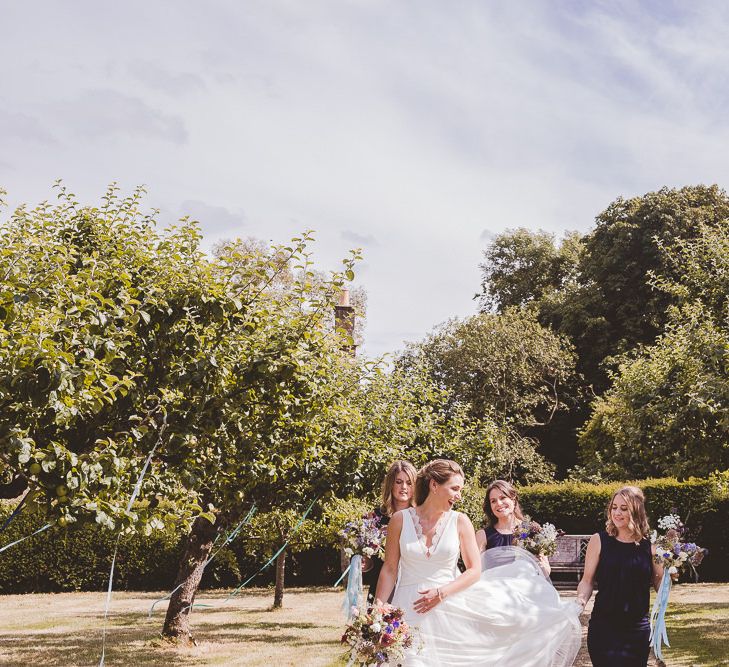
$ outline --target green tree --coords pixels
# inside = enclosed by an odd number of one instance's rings
[[[577,369],[598,394],[609,386],[608,371],[612,357],[653,342],[667,322],[666,310],[675,300],[672,294],[654,288],[650,277],[655,274],[671,279],[679,278],[682,269],[673,264],[664,250],[677,242],[698,238],[701,225],[715,227],[729,216],[729,197],[717,186],[698,185],[674,189],[665,188],[629,199],[618,198],[597,216],[594,228],[583,236],[571,233],[558,246],[551,234],[520,229],[504,233],[495,239],[485,251],[482,273],[481,307],[486,310],[534,304],[542,324],[568,336],[578,352]]]
[[[575,232],[567,233],[558,245],[553,234],[543,231],[533,232],[523,227],[497,235],[484,252],[484,260],[480,265],[482,280],[479,301],[482,312],[501,312],[510,307],[527,305],[532,302],[538,302],[547,294],[562,289],[569,283],[575,281],[583,247],[580,235]]]
[[[511,308],[500,314],[485,313],[462,320],[452,320],[443,324],[421,342],[411,345],[398,363],[406,366],[414,362],[425,364],[437,385],[449,390],[453,400],[468,405],[473,416],[479,420],[488,416],[513,424],[521,431],[548,423],[556,413],[567,409],[573,400],[576,384],[574,351],[565,338],[540,325],[531,310]]]
[[[542,318],[571,337],[580,355],[580,370],[599,393],[609,386],[606,359],[629,351],[640,345],[651,344],[662,331],[667,321],[667,308],[676,301],[670,293],[655,289],[651,279],[655,273],[671,280],[680,278],[681,268],[672,265],[663,249],[681,241],[698,238],[702,225],[715,227],[729,216],[729,199],[724,191],[716,186],[691,186],[678,189],[666,188],[627,200],[619,198],[597,217],[595,228],[584,237],[585,250],[579,269],[579,288],[567,293],[544,309]]]
[[[704,475],[729,466],[729,289],[729,222],[719,226],[701,225],[698,238],[670,244],[664,248],[667,263],[678,271],[679,278],[656,277],[652,283],[678,302],[667,312],[670,319],[665,331],[654,344],[635,355],[624,356],[613,378],[613,387],[595,402],[594,410],[580,437],[581,457],[587,470],[598,470],[613,477],[652,475]]]
[[[0,453],[9,495],[31,487],[32,502],[41,505],[49,518],[63,525],[91,520],[110,528],[161,525],[158,507],[160,497],[179,503],[177,517],[194,513],[193,502],[161,456],[174,441],[186,446],[190,420],[180,414],[178,395],[193,383],[181,373],[185,361],[193,362],[201,313],[222,320],[232,316],[231,300],[225,294],[204,304],[201,297],[212,274],[197,262],[198,233],[185,223],[162,236],[155,233],[152,218],[140,211],[141,190],[120,201],[111,187],[100,208],[82,207],[61,187],[57,205],[44,203],[31,210],[21,206],[0,228]],[[137,504],[130,512],[125,509],[146,456],[164,438],[157,457],[153,459]]]
[[[120,200],[112,186],[99,207],[84,207],[62,188],[58,204],[18,209],[1,228],[0,273],[0,453],[4,475],[14,493],[28,485],[48,517],[61,523],[96,522],[112,529],[151,528],[169,522],[191,529],[165,625],[165,633],[174,637],[190,637],[186,609],[192,603],[216,532],[235,523],[254,501],[266,509],[292,495],[282,509],[289,509],[327,480],[317,474],[328,467],[321,435],[330,409],[336,411],[342,387],[329,381],[332,366],[340,363],[342,342],[330,324],[333,296],[353,274],[354,256],[326,280],[314,272],[308,248],[312,237],[304,235],[285,247],[243,249],[233,246],[211,259],[201,252],[198,225],[188,220],[159,233],[154,216],[141,210],[142,191]],[[151,451],[155,451],[137,503],[127,511],[134,481]],[[283,289],[278,276],[289,269],[295,276]]]

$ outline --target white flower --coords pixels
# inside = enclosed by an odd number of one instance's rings
[[[373,623],[370,627],[371,631],[375,633],[377,633],[381,631],[381,625],[378,623]]]
[[[675,574],[679,571],[678,570],[675,566],[671,566],[668,571],[669,571],[669,574]]]
[[[376,552],[370,547],[365,547],[363,550],[364,555],[369,557],[373,555]]]

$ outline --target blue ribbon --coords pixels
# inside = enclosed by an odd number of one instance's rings
[[[350,562],[347,567],[342,573],[341,575],[333,585],[333,587],[336,587],[344,578],[350,570],[352,566],[352,563],[350,559]]]
[[[668,640],[665,620],[665,616],[672,584],[672,580],[668,568],[665,568],[662,580],[652,608],[650,621],[651,629],[650,641],[654,654],[659,660],[663,661],[662,644],[670,647]]]
[[[223,601],[226,603],[255,578],[259,574],[269,567],[287,547],[291,538],[301,527],[319,497],[318,495],[310,504],[284,543],[262,567],[239,586]]]
[[[42,532],[51,527],[52,523],[48,523],[43,526],[35,531],[31,534],[7,544],[0,549],[0,553],[11,547],[28,539],[41,532]]]
[[[353,617],[352,607],[360,608],[363,593],[362,570],[362,558],[358,553],[351,557],[349,568],[349,576],[345,593],[345,598],[342,605],[342,609],[346,616],[348,621]]]
[[[167,414],[164,413],[163,420],[158,438],[148,455],[141,471],[136,481],[134,488],[127,505],[126,512],[129,513],[141,489],[142,483],[152,458],[158,446],[162,441],[162,437],[167,425]],[[112,595],[113,579],[115,564],[121,533],[119,533],[116,542],[111,565],[104,614],[102,633],[102,652],[99,664],[99,667],[104,667],[105,661],[105,645],[107,630],[107,622],[109,609]]]
[[[255,503],[242,521],[238,524],[234,530],[229,533],[224,541],[220,546],[204,563],[202,567],[202,572],[220,551],[237,537],[243,526],[247,524],[252,518],[256,511]],[[185,582],[183,580],[177,587],[167,594],[153,603],[148,613],[148,618],[152,616],[154,608],[158,603],[170,598],[177,590],[183,586]],[[197,604],[192,606],[202,607],[203,606],[207,607],[208,605]],[[219,534],[214,543],[218,541]],[[187,606],[187,609],[192,608]]]
[[[4,531],[4,530],[15,517],[19,514],[22,509],[25,502],[29,495],[30,491],[26,493],[10,515],[5,521],[0,529],[0,532]]]

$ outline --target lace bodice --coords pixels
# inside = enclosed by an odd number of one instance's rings
[[[413,507],[403,512],[403,526],[400,537],[400,562],[401,568],[400,581],[401,585],[408,585],[426,583],[446,583],[454,578],[457,572],[457,563],[460,552],[457,524],[458,512],[451,510],[443,515],[436,526],[430,546],[428,546],[417,515]]]
[[[413,506],[407,509],[410,514],[417,537],[421,544],[427,558],[429,558],[437,546],[449,513],[445,512],[437,522],[435,526],[434,532],[431,538],[431,544],[427,546],[427,539],[423,532],[422,525],[416,510]]]

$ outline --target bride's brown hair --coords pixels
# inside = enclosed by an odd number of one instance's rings
[[[436,459],[426,464],[418,471],[415,488],[415,501],[416,505],[421,505],[428,497],[430,490],[430,481],[434,480],[439,484],[443,484],[452,476],[457,474],[465,478],[463,471],[457,463],[451,460],[443,459]]]

